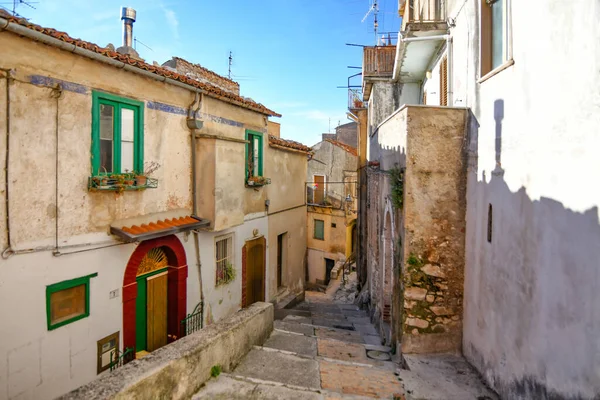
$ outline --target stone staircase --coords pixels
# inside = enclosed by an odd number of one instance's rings
[[[335,304],[327,293],[307,292],[305,301],[290,309],[277,310],[273,333],[263,346],[255,346],[233,371],[211,380],[195,395],[194,399],[362,399],[370,398],[404,399],[402,386],[396,374],[398,367],[391,359],[391,349],[381,345],[381,340],[365,312],[350,304]]]

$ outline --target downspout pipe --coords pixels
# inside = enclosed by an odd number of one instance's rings
[[[5,92],[6,100],[6,121],[5,167],[4,173],[5,175],[5,215],[7,248],[2,251],[2,258],[6,259],[10,257],[14,252],[12,248],[12,244],[10,228],[10,218],[9,195],[9,169],[10,159],[9,155],[10,147],[10,90],[11,70],[2,70],[6,74],[5,79],[6,77],[6,94]]]
[[[396,82],[400,79],[400,53],[401,43],[406,43],[423,41],[438,40],[451,40],[451,35],[446,35],[423,36],[404,38],[400,35],[398,42],[396,46],[396,54],[394,64],[392,80]]]
[[[202,101],[202,93],[196,92],[195,94],[194,101],[188,106],[187,125],[190,130],[191,138],[191,167],[192,171],[191,175],[192,183],[192,191],[193,215],[198,215],[197,194],[197,182],[196,169],[197,165],[196,152],[196,130],[202,128],[202,123],[197,119]],[[204,326],[204,299],[202,273],[199,239],[199,232],[195,229],[193,232],[196,260],[196,264],[198,272],[200,299],[201,327],[202,329]]]
[[[9,21],[7,19],[0,17],[0,31],[6,30],[27,38],[59,48],[65,51],[79,55],[140,75],[162,82],[177,86],[196,93],[201,93],[220,100],[245,108],[250,108],[241,102],[240,102],[227,97],[208,92],[191,85],[186,84],[173,79],[162,76],[94,52],[54,38],[45,34]]]

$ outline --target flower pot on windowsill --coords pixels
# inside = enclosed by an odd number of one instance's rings
[[[136,186],[145,186],[147,182],[147,177],[142,175],[138,175],[140,176],[136,176],[135,183],[136,181]]]
[[[271,183],[271,179],[270,178],[260,177],[251,177],[247,179],[246,184],[248,186],[256,187],[261,186],[263,186]]]

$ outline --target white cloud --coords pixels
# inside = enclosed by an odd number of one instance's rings
[[[169,26],[175,39],[179,39],[179,34],[178,30],[179,22],[175,13],[173,10],[163,7],[163,10],[167,23]]]

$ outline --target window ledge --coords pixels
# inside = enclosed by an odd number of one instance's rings
[[[121,180],[105,176],[93,176],[88,178],[88,191],[109,191],[114,192],[133,191],[149,189],[158,187],[158,181],[157,179],[145,177],[144,183],[138,182],[137,178],[126,178]]]
[[[249,187],[258,187],[267,185],[271,183],[271,179],[270,178],[260,177],[255,177],[254,179],[250,179],[250,178],[246,180],[246,186]]]
[[[503,71],[514,65],[514,59],[510,59],[501,65],[497,67],[479,79],[478,82],[480,84],[488,80]]]

